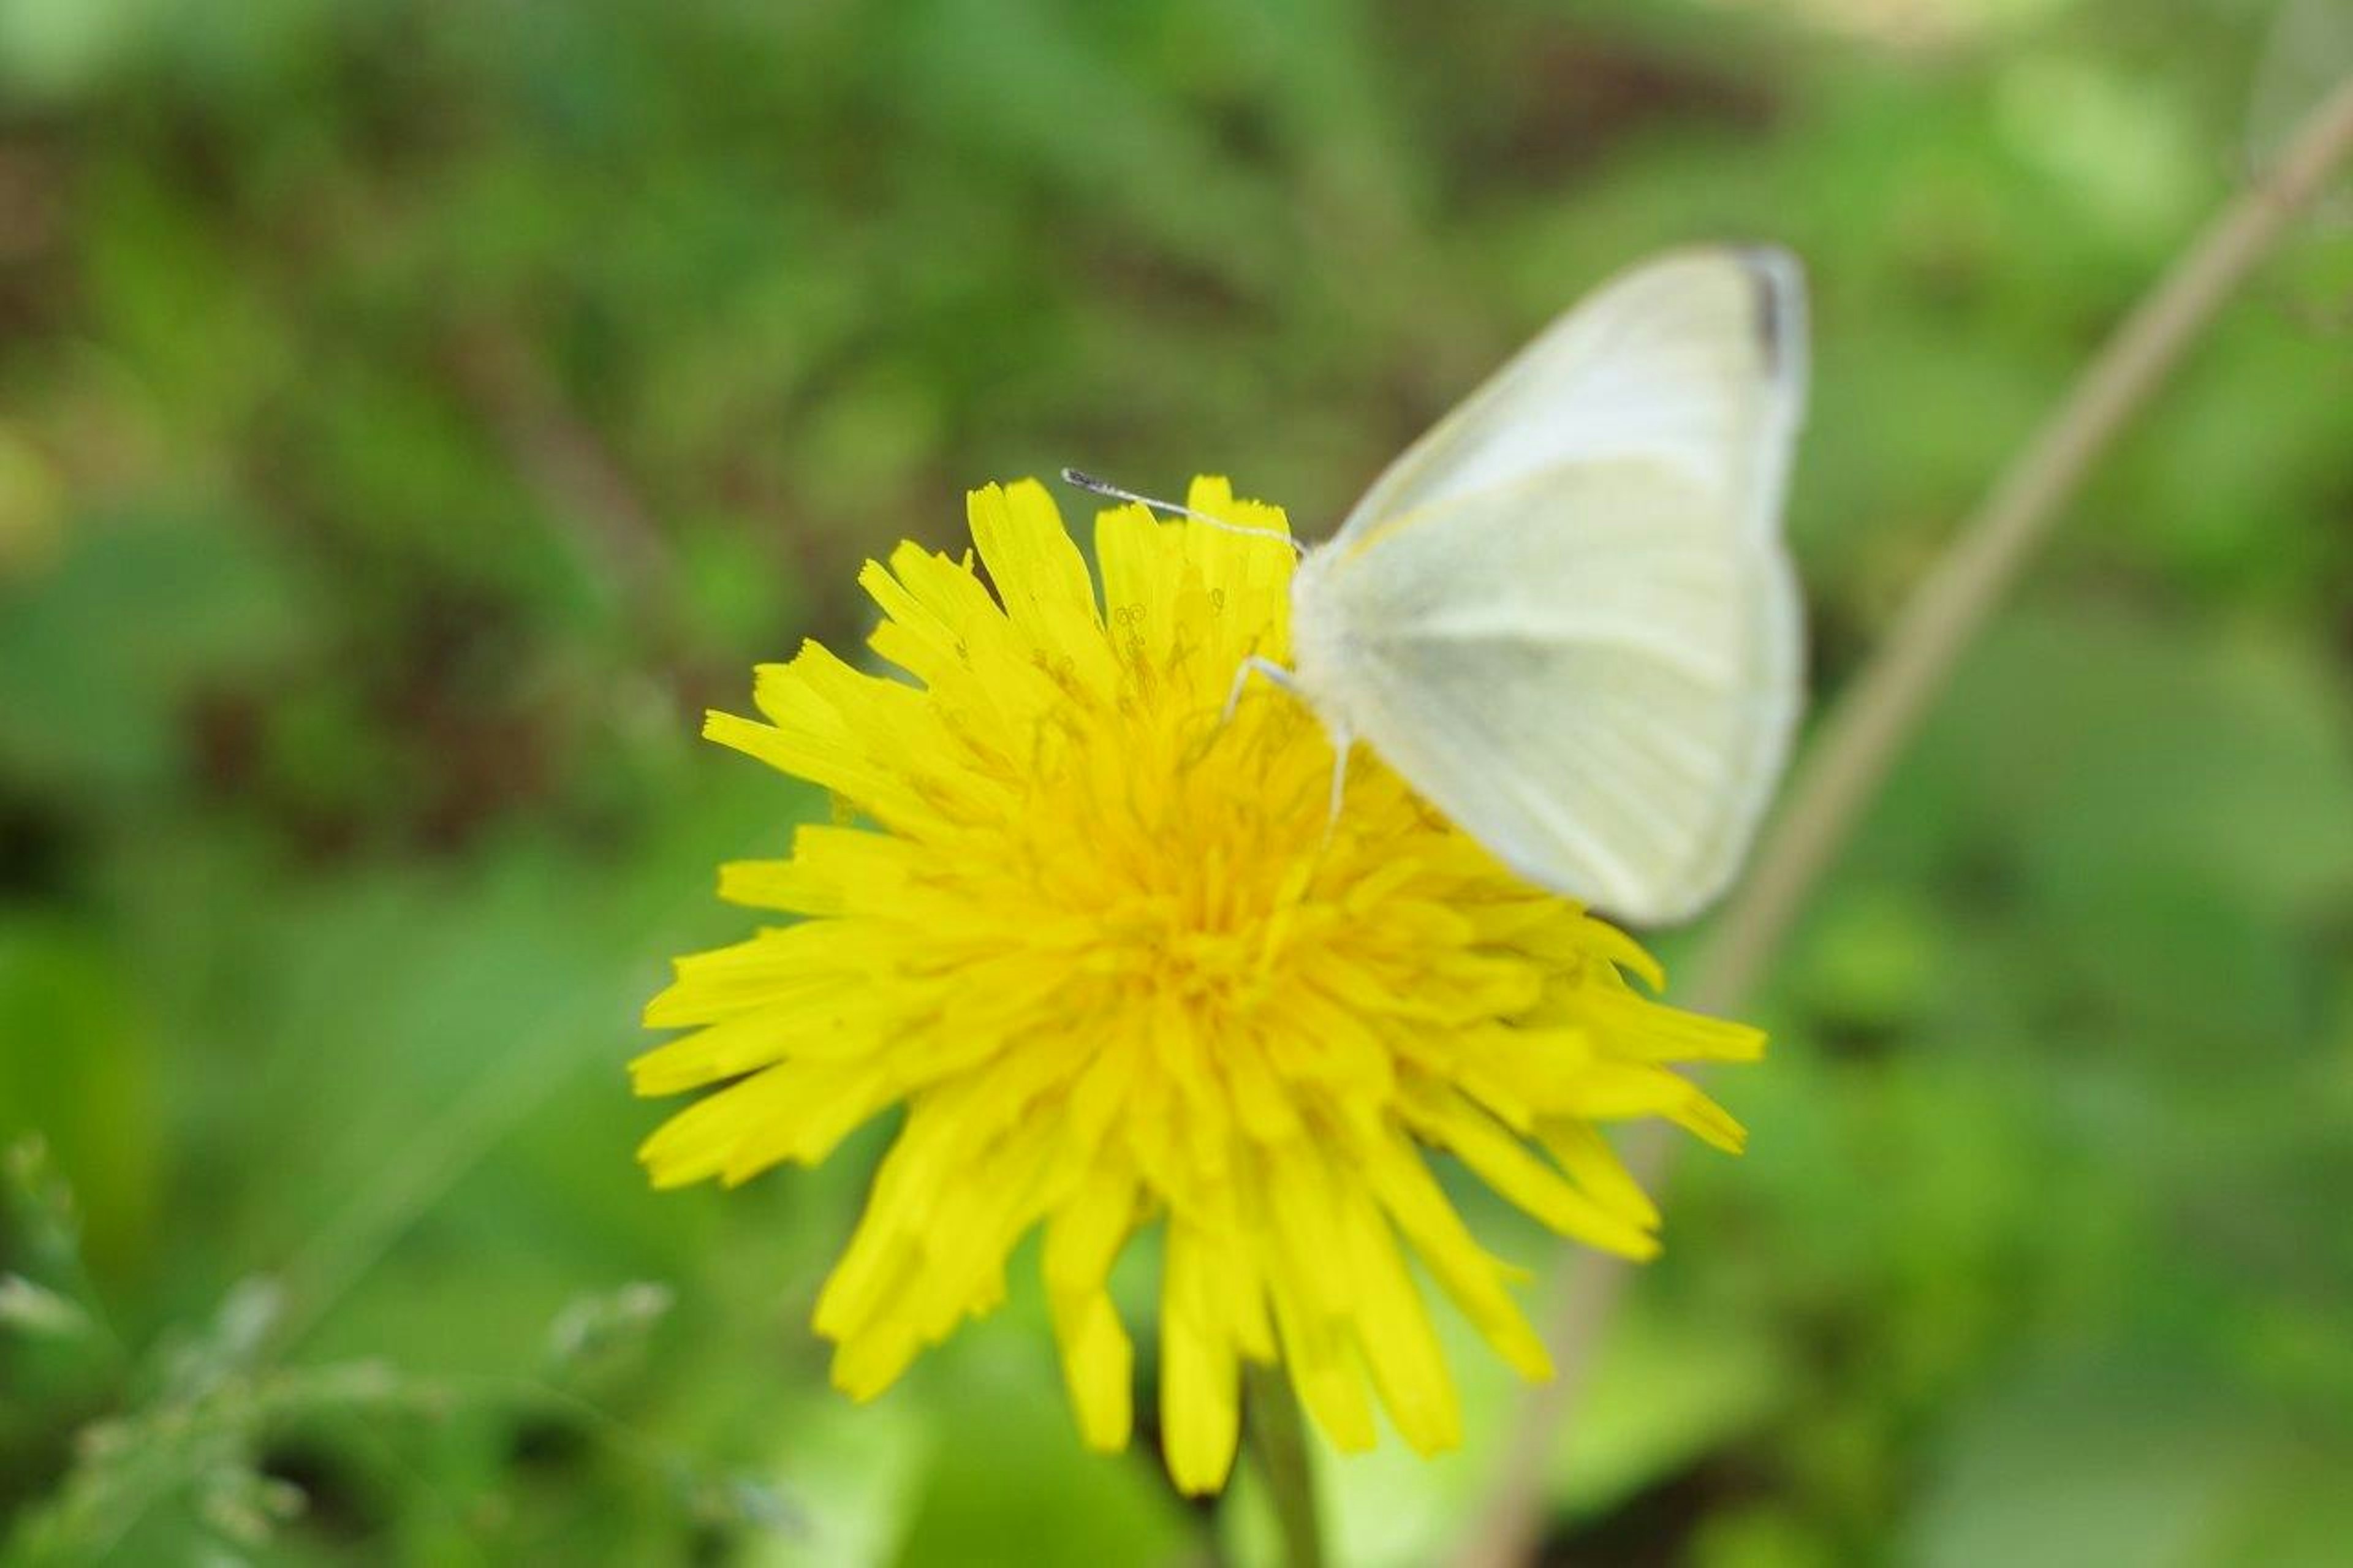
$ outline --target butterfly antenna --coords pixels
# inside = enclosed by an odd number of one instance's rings
[[[1182,505],[1153,498],[1121,488],[1074,468],[1064,467],[1060,473],[1062,479],[1073,487],[1100,496],[1142,505],[1162,512],[1181,516],[1218,530],[1249,537],[1280,540],[1303,555],[1305,548],[1289,533],[1276,530],[1244,526],[1221,520]]]

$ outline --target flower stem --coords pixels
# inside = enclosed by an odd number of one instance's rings
[[[1246,1362],[1244,1372],[1245,1431],[1247,1446],[1274,1508],[1287,1568],[1324,1568],[1325,1558],[1312,1468],[1296,1395],[1282,1373],[1274,1367]]]
[[[2156,393],[2202,330],[2353,153],[2353,77],[2337,86],[2303,122],[2274,165],[2236,195],[2117,330],[1942,555],[1819,734],[1749,874],[1718,921],[1682,1004],[1707,1013],[1736,1010],[1763,973],[1944,686],[1952,668],[2059,518],[2093,465]],[[1547,1327],[1557,1369],[1554,1381],[1532,1393],[1507,1443],[1491,1501],[1453,1561],[1457,1568],[1505,1568],[1528,1559],[1540,1530],[1545,1471],[1621,1290],[1626,1267],[1615,1257],[1581,1254]],[[1647,1186],[1662,1178],[1675,1146],[1662,1123],[1636,1127],[1624,1151],[1630,1165]]]

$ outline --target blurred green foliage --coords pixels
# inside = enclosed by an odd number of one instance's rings
[[[1221,469],[1319,532],[1388,456],[1582,287],[1643,252],[1694,237],[1773,236],[1804,254],[1816,283],[1818,394],[1791,521],[1813,605],[1818,693],[1832,699],[1952,524],[2107,327],[2234,181],[2300,73],[2264,66],[2270,0],[1926,0],[1060,5],[1036,0],[435,4],[428,0],[0,0],[0,1540],[28,1559],[989,1563],[1182,1561],[1216,1532],[1247,1560],[1271,1540],[1246,1481],[1221,1521],[1178,1507],[1150,1458],[1081,1454],[1031,1289],[867,1410],[830,1394],[806,1316],[881,1142],[733,1194],[647,1193],[628,1154],[661,1112],[628,1100],[619,1069],[666,957],[737,929],[707,895],[714,860],[784,840],[816,802],[691,741],[701,706],[740,703],[753,660],[863,631],[854,566],[901,536],[952,541],[966,485],[1076,461],[1150,489]],[[1669,1232],[1555,1470],[1556,1548],[1577,1563],[2239,1563],[2343,1561],[2353,1434],[2353,237],[2319,225],[2263,275],[2108,469],[1889,790],[1770,987],[1771,1061],[1721,1083],[1754,1135],[1745,1160],[1688,1162]],[[1424,1563],[1472,1510],[1514,1391],[1463,1343],[1471,1446],[1435,1464],[1390,1449],[1324,1470],[1348,1563]],[[1486,1207],[1482,1229],[1531,1262],[1550,1250]]]

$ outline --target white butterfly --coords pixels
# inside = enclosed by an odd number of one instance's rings
[[[1362,738],[1419,793],[1525,878],[1641,925],[1686,919],[1718,896],[1738,868],[1782,767],[1802,694],[1802,626],[1797,587],[1779,519],[1806,382],[1803,281],[1795,259],[1779,250],[1714,248],[1673,253],[1619,276],[1562,317],[1381,475],[1330,542],[1305,552],[1292,583],[1293,670],[1259,666],[1304,698],[1345,752]]]

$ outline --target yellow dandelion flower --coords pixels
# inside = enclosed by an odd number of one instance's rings
[[[1758,1033],[1656,1004],[1658,965],[1625,933],[1518,879],[1358,747],[1336,822],[1329,814],[1330,742],[1293,698],[1260,685],[1223,721],[1232,675],[1247,655],[1285,658],[1290,548],[1124,506],[1097,519],[1103,602],[1047,491],[1029,480],[970,496],[970,527],[995,596],[972,563],[904,545],[860,578],[885,614],[871,646],[913,682],[860,672],[817,644],[756,674],[757,721],[713,712],[706,735],[834,793],[859,820],[798,829],[789,858],[723,867],[722,897],[794,917],[736,945],[689,957],[646,1013],[648,1026],[691,1029],[633,1064],[641,1094],[715,1089],[662,1125],[640,1152],[658,1185],[746,1179],[781,1162],[818,1163],[858,1125],[896,1103],[907,1110],[852,1239],[820,1295],[814,1327],[836,1343],[835,1383],[860,1400],[886,1389],[919,1352],[1001,1300],[1008,1251],[1042,1226],[1042,1272],[1069,1391],[1085,1441],[1112,1451],[1130,1436],[1132,1342],[1107,1289],[1114,1261],[1139,1229],[1159,1230],[1161,1420],[1171,1476],[1188,1493],[1221,1487],[1237,1447],[1240,1363],[1281,1361],[1311,1415],[1343,1450],[1375,1442],[1374,1394],[1400,1434],[1423,1453],[1458,1442],[1460,1410],[1408,1253],[1515,1369],[1540,1379],[1548,1359],[1506,1288],[1514,1272],[1475,1242],[1427,1163],[1440,1150],[1562,1236],[1637,1258],[1653,1253],[1658,1216],[1596,1124],[1656,1114],[1729,1150],[1742,1130],[1668,1063],[1757,1056]],[[1188,505],[1248,528],[1285,531],[1283,513],[1198,479]]]

